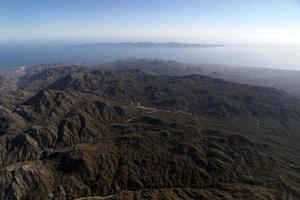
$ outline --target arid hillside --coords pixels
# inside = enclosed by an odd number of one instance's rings
[[[45,199],[62,200],[83,199],[202,199],[206,200],[223,199],[275,200],[300,198],[300,134],[300,102],[294,97],[278,89],[232,83],[195,74],[176,74],[166,73],[164,66],[172,66],[172,62],[156,63],[156,71],[147,69],[147,60],[145,66],[115,63],[101,65],[92,67],[76,66],[41,66],[29,69],[21,75],[16,76],[13,72],[1,79],[0,114],[0,179],[1,199]]]

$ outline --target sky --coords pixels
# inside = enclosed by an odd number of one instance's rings
[[[255,44],[300,45],[300,0],[0,0],[0,41],[17,40],[74,39],[105,41],[151,41],[155,42],[172,41],[198,43],[231,44]]]

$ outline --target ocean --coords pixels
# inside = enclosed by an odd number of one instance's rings
[[[214,64],[228,65],[262,67],[286,69],[300,70],[300,46],[231,46],[200,48],[122,48],[100,47],[75,47],[67,43],[44,42],[32,43],[11,43],[8,42],[4,43],[0,43],[0,67],[2,68],[26,66],[27,67],[36,64],[65,63],[85,63],[94,64],[129,58],[154,58],[166,60],[172,60],[189,63]]]

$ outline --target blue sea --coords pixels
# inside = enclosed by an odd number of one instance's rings
[[[181,62],[208,64],[220,64],[225,65],[248,66],[287,69],[296,69],[300,70],[300,46],[230,46],[203,48],[127,48],[95,47],[91,46],[87,47],[73,47],[73,43],[61,42],[6,42],[0,44],[0,67],[2,68],[26,66],[27,67],[36,64],[45,64],[61,62],[66,63],[88,63],[93,64],[129,58],[156,58],[166,60],[173,60]]]

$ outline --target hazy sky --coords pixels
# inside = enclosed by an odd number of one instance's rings
[[[300,0],[0,0],[0,40],[13,39],[74,39],[79,38],[115,41],[175,41],[209,43],[238,44],[300,44]]]

